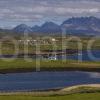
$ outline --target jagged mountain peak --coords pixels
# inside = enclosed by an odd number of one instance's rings
[[[93,16],[89,16],[91,17],[74,17],[70,18],[65,21],[60,25],[57,24],[53,22],[46,22],[40,26],[36,25],[32,27],[30,27],[24,24],[21,24],[16,27],[13,29],[15,33],[16,32],[24,32],[26,29],[28,32],[35,33],[33,32],[38,33],[43,33],[41,34],[45,33],[46,34],[51,33],[55,34],[56,33],[61,33],[62,31],[61,32],[62,27],[66,28],[66,34],[69,33],[73,34],[71,35],[81,34],[79,35],[84,34],[93,34],[97,35],[99,34],[100,36],[100,19]]]

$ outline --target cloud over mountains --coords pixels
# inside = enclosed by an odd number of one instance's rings
[[[52,21],[57,21],[55,22],[59,23],[67,18],[74,16],[78,17],[81,16],[93,16],[100,17],[100,4],[99,0],[0,0],[0,21],[4,21],[2,23],[3,25],[7,25],[7,22],[10,22],[9,26],[10,25],[12,24],[12,26],[16,24],[23,23],[29,23],[27,24],[34,23],[41,23],[45,21],[51,20]]]

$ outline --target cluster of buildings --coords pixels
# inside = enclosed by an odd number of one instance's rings
[[[52,44],[53,42],[57,42],[58,40],[54,38],[50,38],[52,39],[22,39],[18,40],[18,43],[24,44],[27,43],[31,45],[42,44],[49,45],[47,44]]]

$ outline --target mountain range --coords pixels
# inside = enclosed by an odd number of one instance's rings
[[[88,17],[74,17],[70,18],[63,22],[62,23],[61,25],[57,25],[56,23],[52,22],[46,22],[40,26],[36,25],[32,27],[28,26],[24,24],[21,24],[10,30],[12,32],[17,34],[18,33],[20,34],[25,32],[26,30],[28,33],[41,34],[59,34],[63,31],[61,30],[64,29],[66,33],[66,34],[77,35],[100,35],[100,19],[92,16]],[[5,30],[1,29],[0,30],[4,30],[3,31]]]

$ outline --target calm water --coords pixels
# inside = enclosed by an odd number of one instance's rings
[[[66,55],[68,56],[64,55],[61,55],[57,56],[57,59],[61,59],[68,60],[66,59],[78,60],[78,56],[79,58],[79,60],[86,61],[100,61],[100,50],[94,50],[88,51],[84,50],[86,51],[82,51],[82,53],[76,54],[74,54],[70,56]],[[14,56],[10,55],[2,55],[4,56],[0,55],[0,58],[6,57],[4,58],[10,58]],[[36,56],[32,55],[30,55],[27,57],[34,59],[36,59]],[[21,55],[16,57],[20,58],[23,58],[25,56],[23,55]],[[41,56],[38,57],[41,59],[43,59],[43,57]],[[90,54],[91,52],[92,56]]]
[[[3,74],[5,75],[1,74],[0,77],[0,91],[8,91],[25,90],[36,90],[49,89],[63,87],[76,85],[81,84],[89,84],[89,83],[91,84],[100,83],[100,73],[88,72],[83,72],[73,71],[67,72],[67,71],[65,72],[37,72],[29,73],[7,74]]]
[[[82,61],[100,61],[100,50],[92,50],[92,51],[82,51],[82,53],[79,53],[79,54],[74,54],[70,56],[65,56],[64,54],[63,56],[58,56],[58,59],[64,59],[64,60],[67,60],[67,59],[78,60],[78,57],[79,57],[79,60],[82,60]],[[90,54],[90,53],[92,53]],[[91,55],[91,54],[93,54]]]

